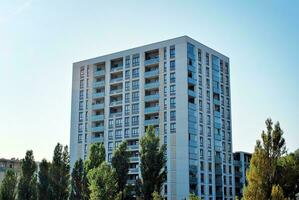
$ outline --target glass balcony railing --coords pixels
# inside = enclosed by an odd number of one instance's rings
[[[160,63],[159,62],[159,57],[155,58],[152,58],[144,61],[144,65],[146,66],[156,64]]]
[[[120,93],[124,90],[121,88],[118,89],[110,90],[110,94],[113,94]]]
[[[94,98],[101,98],[105,96],[105,93],[103,92],[97,92],[99,93],[95,93],[91,96]]]
[[[92,109],[96,110],[97,109],[104,109],[104,103],[100,103],[98,104],[94,104],[92,105]]]
[[[91,117],[91,121],[103,121],[104,119],[104,115],[92,115]]]
[[[156,94],[148,95],[144,97],[144,101],[150,101],[159,100],[159,94],[158,93]]]
[[[116,101],[110,102],[110,106],[121,105],[123,101],[121,100]]]
[[[140,158],[139,160],[139,157],[130,157],[130,162],[139,162]]]
[[[138,173],[139,172],[139,168],[129,168],[129,173]]]
[[[188,90],[188,95],[193,96],[191,97],[196,97],[196,93],[194,91],[190,90]]]
[[[195,74],[196,70],[195,67],[191,65],[188,65],[188,70],[194,72]]]
[[[101,81],[97,82],[94,82],[93,85],[94,88],[100,87],[104,87],[105,85],[105,81]]]
[[[144,122],[144,126],[153,125],[158,125],[159,123],[159,119],[148,119],[150,120],[145,120]]]
[[[157,80],[156,82],[146,83],[145,83],[144,87],[145,89],[149,89],[158,88],[159,87],[159,83]]]
[[[139,145],[135,144],[137,145],[128,145],[128,149],[131,150],[138,150],[139,149]]]
[[[103,132],[104,130],[104,126],[94,126],[96,127],[92,127],[91,130],[93,132]]]
[[[123,77],[116,77],[118,78],[114,78],[110,80],[110,83],[113,83],[123,81]]]
[[[147,78],[157,76],[159,75],[159,71],[157,68],[156,70],[148,71],[144,73],[144,77]]]
[[[188,78],[188,83],[190,83],[194,85],[196,85],[196,81],[197,83],[196,79],[189,77]]]
[[[123,70],[123,65],[118,65],[116,66],[111,68],[110,72],[115,72]]]
[[[159,112],[159,106],[152,106],[154,107],[149,107],[144,109],[144,113],[146,114]]]
[[[104,141],[104,137],[93,137],[95,136],[91,137],[91,143],[103,143]]]
[[[100,71],[95,71],[94,73],[94,77],[104,76],[105,74],[105,70],[98,70]]]
[[[122,116],[122,112],[117,112],[113,113],[110,113],[109,117],[121,117]]]

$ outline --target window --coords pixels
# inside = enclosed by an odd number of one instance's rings
[[[132,81],[132,90],[140,89],[139,88],[139,80],[136,80]]]
[[[170,58],[174,58],[175,56],[175,46],[173,45],[174,46],[170,46]]]
[[[176,123],[171,123],[170,126],[170,130],[171,132],[175,132],[176,130]]]
[[[210,91],[207,91],[207,99],[209,102],[210,98]]]
[[[170,61],[170,69],[171,71],[175,70],[175,61]]]
[[[170,119],[171,121],[175,121],[176,119],[176,111],[170,111]]]
[[[203,107],[202,104],[202,100],[199,100],[199,111],[202,111]]]
[[[84,85],[84,80],[80,80],[80,89],[83,89]]]
[[[80,69],[80,78],[84,78],[84,67],[83,65]]]
[[[113,128],[114,124],[114,120],[113,119],[109,119],[108,126],[109,128]]]
[[[201,74],[202,74],[202,65],[200,64],[198,64],[198,73]]]
[[[206,53],[206,65],[209,65],[210,61],[209,60],[210,55],[209,57],[209,53]]]
[[[126,67],[130,67],[130,56],[126,56],[125,61],[125,65]]]
[[[136,104],[132,104],[132,114],[138,114],[139,112],[139,105],[137,102]]]
[[[139,92],[137,91],[138,92],[133,92],[132,95],[132,102],[140,101],[139,100]]]
[[[203,146],[204,144],[203,143],[203,137],[200,137],[200,146],[204,147]]]
[[[210,79],[206,79],[206,83],[207,89],[210,89]]]
[[[88,88],[86,91],[86,98],[88,98]]]
[[[108,142],[108,151],[112,151],[113,149],[113,142]]]
[[[78,143],[82,143],[82,134],[79,134],[78,137]]]
[[[138,137],[139,135],[139,128],[132,128],[132,137]]]
[[[133,116],[132,119],[132,126],[137,125],[139,125],[139,116]]]
[[[204,159],[204,156],[203,149],[200,149],[200,158],[203,159]]]
[[[129,105],[125,105],[125,115],[129,115],[130,111],[129,107],[131,107]]]
[[[203,114],[201,113],[199,113],[199,122],[202,123],[203,123]]]
[[[139,64],[139,54],[135,54],[134,56],[133,54],[132,62],[133,67],[134,66],[138,66]]]
[[[88,118],[88,111],[86,111],[85,114],[85,119],[87,122]]]
[[[79,110],[83,110],[83,101],[80,101],[79,104]]]
[[[170,73],[170,83],[175,83],[176,78],[175,77],[175,73]]]
[[[127,129],[129,128],[125,129],[124,136],[125,138],[129,138],[129,129]]]
[[[83,120],[83,112],[79,112],[79,122],[82,122]]]
[[[170,108],[175,108],[176,106],[176,100],[173,96],[173,98],[170,98]]]
[[[80,90],[80,97],[79,95],[80,99],[81,101],[84,97],[84,91],[82,90]]]
[[[110,130],[108,132],[108,139],[111,140],[113,139],[113,132],[114,131]]]
[[[164,67],[164,72],[168,71],[167,70],[167,62],[164,62],[164,63],[163,67],[164,65],[163,69]]]
[[[201,49],[198,49],[198,61],[201,62],[202,60],[202,53]]]
[[[122,126],[122,118],[117,118],[119,119],[115,119],[115,126],[118,127]]]
[[[120,129],[116,130],[115,131],[115,139],[121,139],[122,137],[122,130]]]
[[[167,99],[164,99],[164,109],[167,109]]]
[[[164,122],[167,122],[167,112],[164,112]]]
[[[130,101],[130,95],[131,94],[127,93],[125,95],[125,103],[129,103]]]
[[[176,86],[175,85],[171,85],[170,88],[170,95],[172,95],[176,93]]]
[[[199,128],[200,135],[203,135],[203,125],[200,125]]]
[[[164,60],[168,59],[167,58],[167,47],[164,47]]]
[[[209,67],[206,67],[206,76],[209,77],[210,77]]]
[[[165,86],[167,83],[167,74],[164,74],[164,80],[163,78],[164,81]]]
[[[137,69],[133,69],[132,72],[132,78],[140,77],[139,76],[139,68],[135,68]]]
[[[210,113],[211,109],[210,108],[210,103],[207,103],[207,113]]]
[[[88,108],[88,100],[86,100],[86,105],[85,106],[87,110]]]
[[[125,117],[125,126],[129,126],[129,117]]]
[[[125,73],[125,79],[130,79],[130,70],[126,70]]]
[[[85,123],[85,132],[89,131],[88,130],[88,123]]]
[[[110,152],[108,155],[108,162],[111,162],[112,160],[112,154]]]
[[[164,86],[164,95],[166,98],[167,94],[167,86]]]
[[[125,91],[129,91],[130,89],[130,82],[125,82]]]

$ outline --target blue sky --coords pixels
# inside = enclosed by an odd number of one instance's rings
[[[299,45],[299,1],[221,1],[131,1],[66,1],[9,0],[0,2],[0,89],[1,93],[0,104],[0,157],[23,157],[27,149],[33,149],[37,160],[44,158],[51,159],[54,146],[58,142],[69,144],[72,62],[81,60],[145,44],[180,36],[187,35],[216,50],[230,57],[231,65],[232,106],[233,118],[233,150],[252,151],[256,140],[264,128],[264,120],[270,116],[275,121],[279,120],[284,131],[288,149],[292,151],[299,147],[299,134],[297,126],[299,122],[299,63],[298,59]]]

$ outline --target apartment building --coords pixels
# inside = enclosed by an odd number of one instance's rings
[[[73,63],[72,103],[70,144],[71,166],[79,158],[86,159],[88,152],[88,148],[91,143],[100,142],[104,143],[106,149],[107,161],[111,161],[113,150],[125,139],[128,143],[128,148],[131,153],[129,175],[128,183],[133,183],[140,174],[139,163],[139,140],[144,134],[147,126],[153,125],[161,142],[167,145],[167,181],[164,186],[163,193],[167,199],[181,200],[188,197],[189,193],[195,193],[203,199],[234,199],[234,173],[232,147],[231,112],[230,97],[230,71],[229,58],[187,36],[180,37],[139,47]]]
[[[235,190],[236,196],[238,196],[240,200],[243,195],[243,191],[242,191],[244,186],[247,182],[246,181],[246,172],[249,168],[250,164],[250,161],[252,154],[250,153],[240,151],[238,152],[233,153],[234,161],[235,179]]]
[[[5,176],[6,171],[9,169],[10,169],[16,172],[17,173],[19,173],[21,169],[20,162],[20,160],[18,159],[13,158],[11,159],[0,158],[0,186],[1,184],[1,183]]]

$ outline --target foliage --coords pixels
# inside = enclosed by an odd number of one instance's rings
[[[189,196],[189,200],[200,200],[199,197],[194,194],[190,194]]]
[[[62,145],[58,143],[55,148],[51,167],[50,166],[49,175],[50,179],[49,184],[49,195],[51,200],[64,200],[68,199],[69,193],[69,177],[70,179],[69,170],[70,172],[69,157],[68,148],[67,146],[63,147]]]
[[[271,193],[271,200],[283,200],[285,199],[283,193],[282,188],[278,185],[273,185]]]
[[[119,198],[123,199],[123,194],[126,184],[128,178],[129,164],[129,157],[130,155],[128,151],[127,150],[127,142],[122,142],[114,152],[113,154],[112,161],[112,167],[115,169],[118,186],[118,192],[119,192],[121,197]]]
[[[114,169],[112,169],[110,165],[109,165],[105,162],[103,162],[100,166],[89,171],[88,176],[88,180],[90,184],[89,188],[90,190],[90,199],[93,200],[97,200],[99,199],[104,200],[108,200],[115,199],[117,195],[117,187],[116,174]]]
[[[71,189],[70,200],[75,200],[88,199],[88,197],[84,190],[84,175],[85,177],[84,165],[83,161],[81,158],[75,162],[73,170],[71,176]]]
[[[272,190],[272,186],[277,182],[277,176],[276,176],[278,161],[282,155],[284,155],[286,151],[284,138],[282,137],[283,133],[278,122],[273,126],[272,119],[267,119],[266,122],[267,132],[263,131],[261,136],[262,138],[262,142],[258,140],[255,149],[251,159],[249,171],[248,169],[247,174],[248,185],[244,189],[244,200],[266,199],[270,199]]]
[[[159,193],[155,191],[154,191],[152,195],[153,199],[154,200],[163,200],[163,199]]]
[[[0,200],[15,200],[16,196],[16,190],[17,180],[17,176],[15,172],[12,170],[10,169],[6,171],[4,179],[2,181],[0,189]]]
[[[166,159],[165,155],[166,151],[166,146],[164,145],[160,146],[159,142],[159,138],[155,136],[155,131],[153,127],[149,126],[146,131],[146,135],[142,137],[140,141],[141,149],[140,155],[141,159],[140,169],[141,169],[142,180],[136,183],[141,186],[140,192],[145,200],[150,200],[153,192],[156,191],[159,193],[161,192],[161,188],[166,179],[166,172],[165,167],[166,163]],[[137,189],[137,194],[139,193]]]
[[[33,152],[34,151],[30,150],[26,152],[25,158],[21,160],[21,174],[18,185],[18,189],[17,195],[18,199],[23,200],[33,200],[37,199],[37,178],[35,173],[37,168],[37,166],[34,159]]]
[[[101,163],[105,161],[105,148],[103,144],[101,143],[95,143],[90,146],[88,158],[85,162],[85,168],[87,172],[92,169],[99,167],[101,164]]]
[[[49,199],[48,189],[49,187],[49,173],[50,163],[46,161],[48,160],[43,159],[39,165],[38,180],[37,188],[38,192],[38,199],[41,200],[45,200]]]

